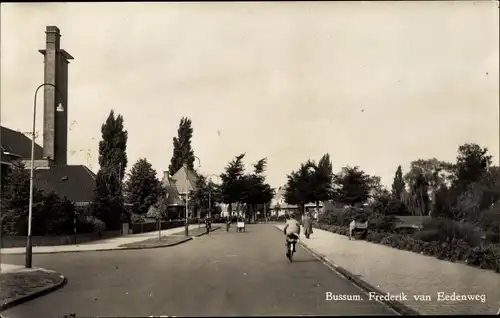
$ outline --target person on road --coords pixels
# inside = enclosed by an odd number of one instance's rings
[[[304,233],[307,239],[313,232],[313,230],[312,217],[310,212],[307,212],[304,216],[303,221]]]
[[[286,246],[288,246],[288,239],[294,240],[295,241],[299,238],[300,232],[300,225],[299,223],[295,218],[293,214],[291,215],[287,215],[285,216],[287,220],[283,229],[284,233],[287,237],[287,241]],[[295,243],[293,245],[293,250],[294,254],[296,252]],[[289,253],[287,250],[287,254]]]

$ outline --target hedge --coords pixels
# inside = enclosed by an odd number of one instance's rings
[[[370,242],[380,244],[429,256],[433,256],[439,259],[455,262],[463,262],[468,265],[485,269],[495,270],[496,272],[500,272],[500,245],[491,243],[481,243],[476,246],[472,246],[463,238],[447,238],[443,241],[425,241],[411,236],[374,230],[369,229],[363,239]],[[349,232],[348,226],[329,225],[322,223],[314,222],[315,227],[338,234],[348,236]],[[417,232],[416,237],[420,235],[421,232]]]

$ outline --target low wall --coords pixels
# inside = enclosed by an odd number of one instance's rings
[[[73,235],[49,236],[32,236],[32,242],[33,246],[45,246],[68,245],[75,244],[75,237],[76,239],[76,244],[79,244],[100,239],[112,238],[113,237],[121,236],[121,231],[105,231],[100,233],[89,233]],[[1,239],[1,248],[26,247],[26,236],[3,236]]]

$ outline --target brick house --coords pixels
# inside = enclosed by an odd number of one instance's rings
[[[167,171],[164,171],[162,182],[163,187],[165,188],[169,210],[180,219],[185,217],[186,194],[196,189],[196,185],[198,178],[197,174],[193,171],[184,166],[172,176],[171,177]],[[194,217],[191,214],[190,217]]]

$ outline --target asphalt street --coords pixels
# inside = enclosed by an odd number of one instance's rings
[[[155,315],[184,316],[330,315],[394,315],[393,311],[377,302],[368,299],[368,295],[334,272],[301,247],[297,247],[294,262],[290,263],[285,256],[285,237],[270,224],[248,225],[245,233],[236,233],[232,227],[229,233],[222,229],[177,246],[157,249],[34,255],[33,261],[35,266],[59,271],[67,277],[69,283],[61,289],[10,309],[2,314],[9,318],[50,318],[75,313],[77,317],[109,316],[132,317]],[[24,255],[5,255],[1,257],[3,263],[24,264]],[[326,292],[336,295],[359,296],[362,300],[326,300]]]

